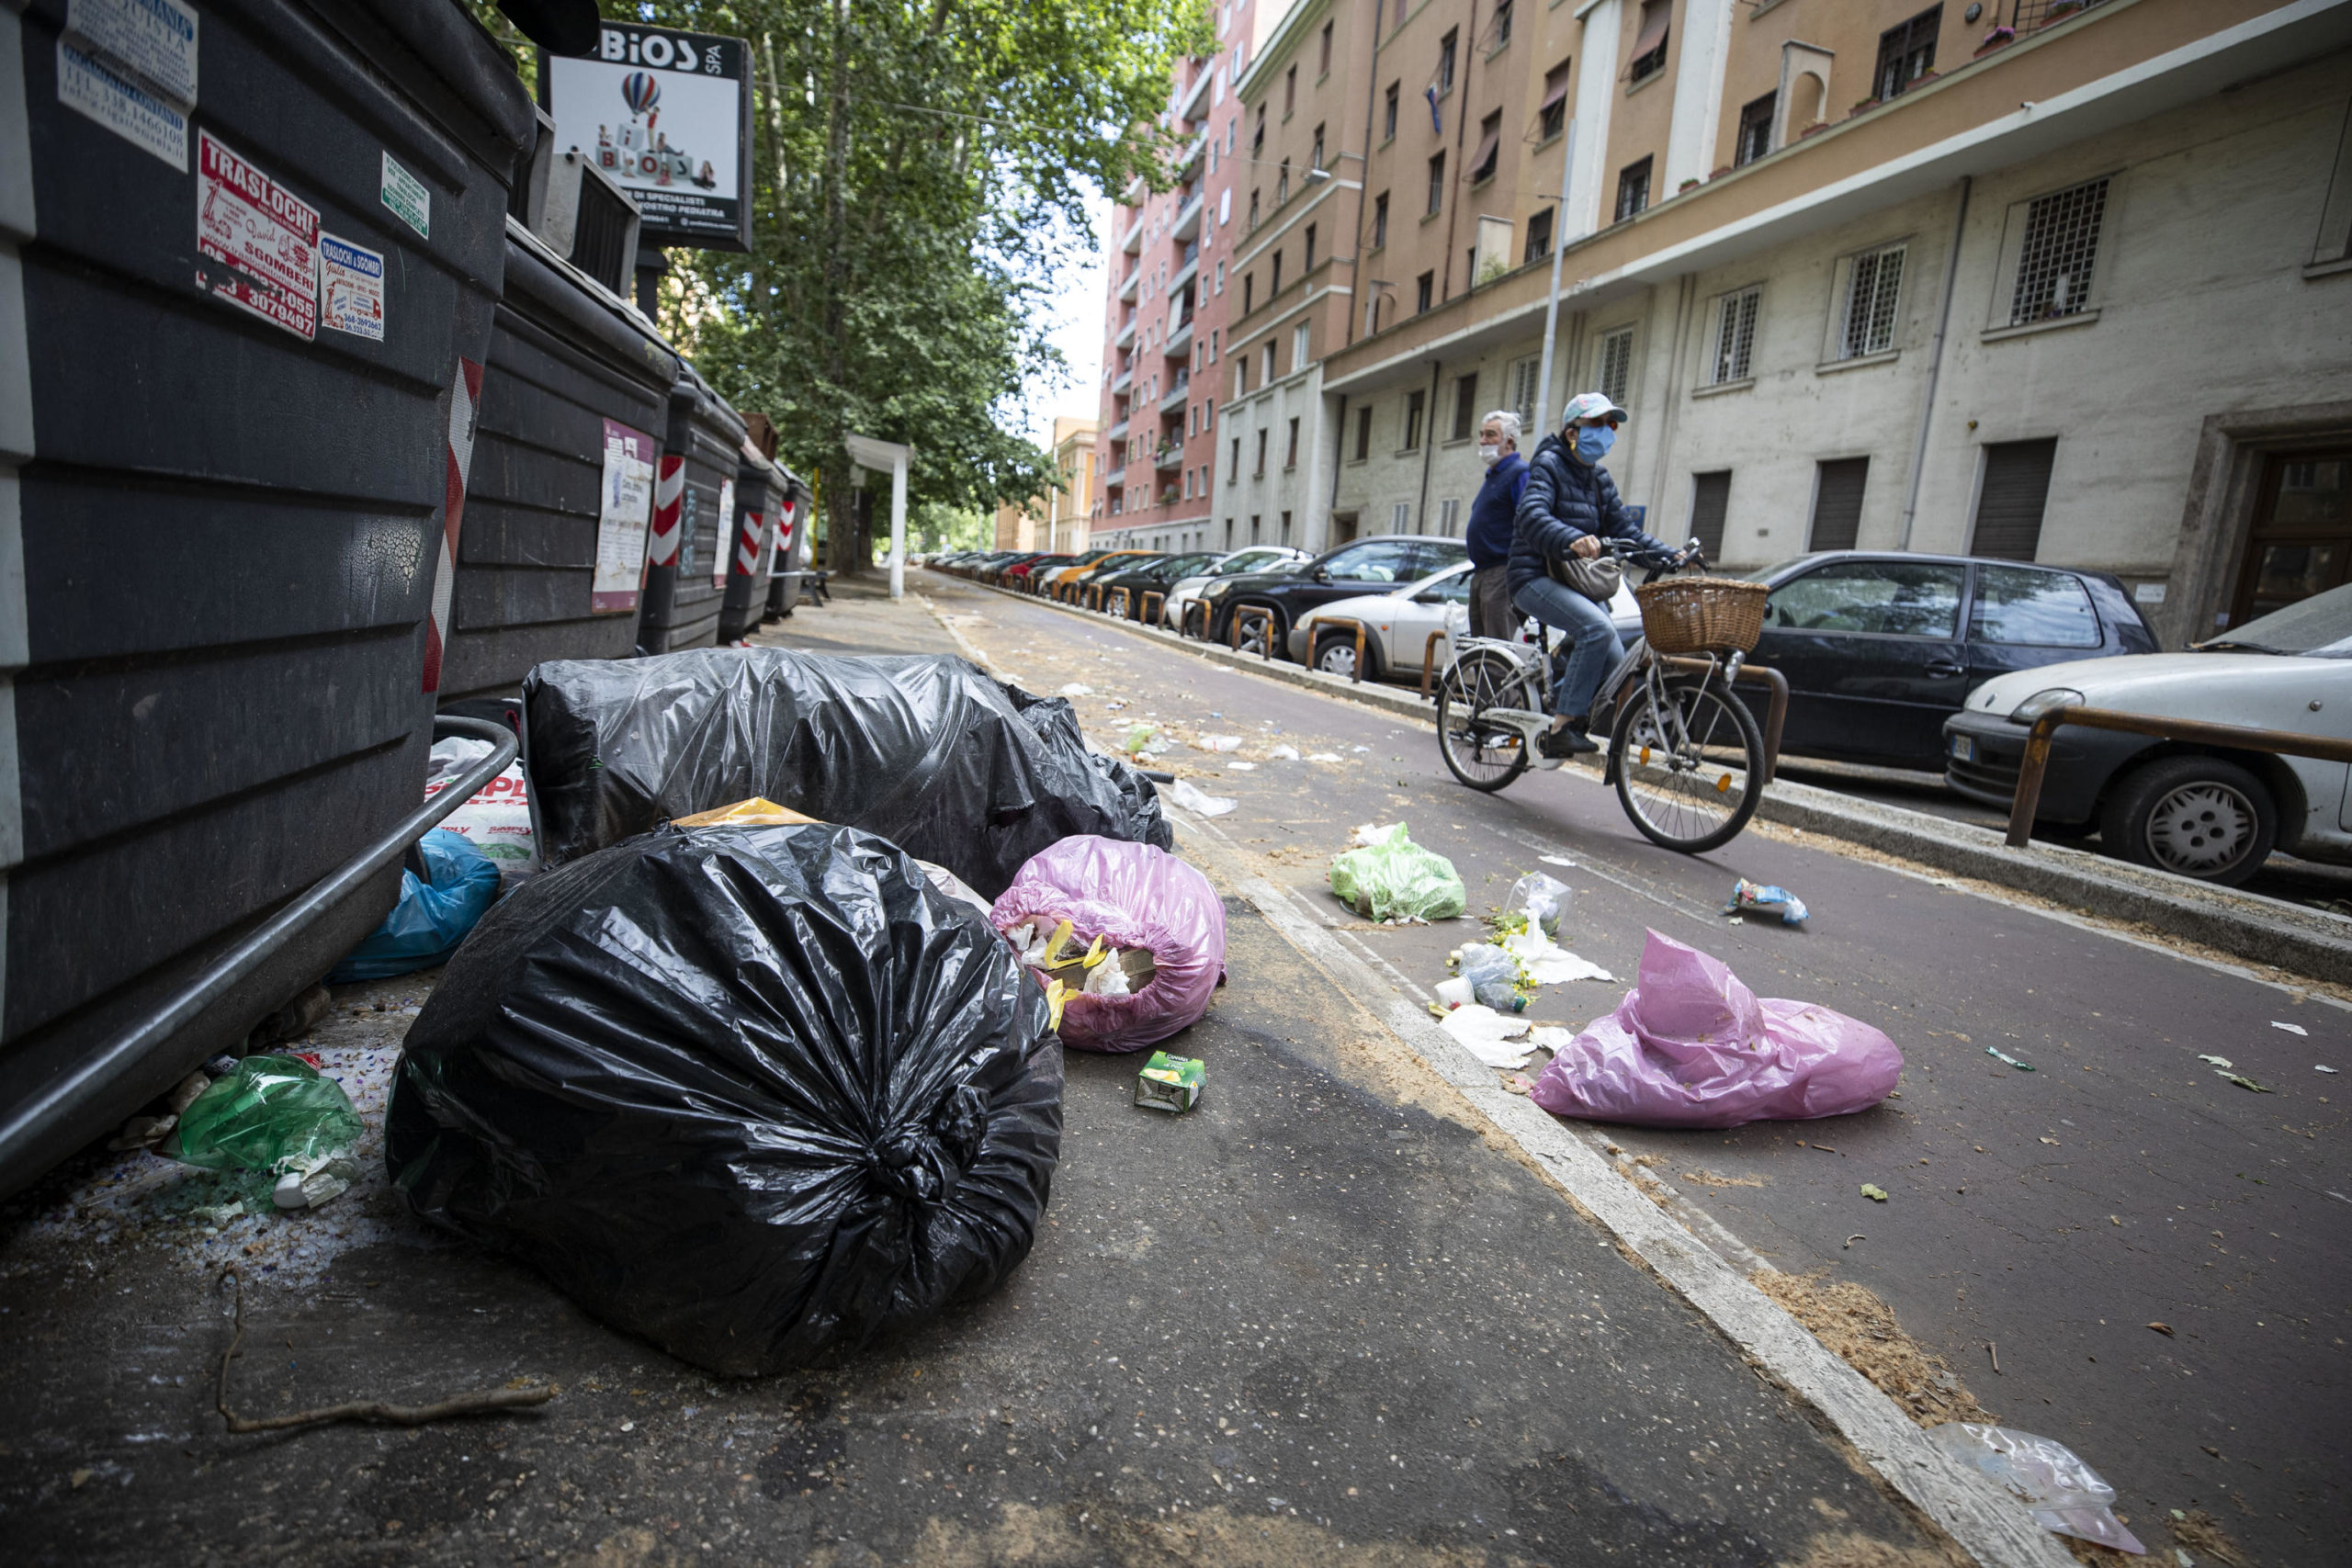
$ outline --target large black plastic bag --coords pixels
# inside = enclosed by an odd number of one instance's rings
[[[1088,834],[1171,848],[1173,839],[1150,783],[1119,761],[1087,750],[1070,705],[998,682],[964,659],[933,655],[842,657],[760,649],[696,650],[623,661],[554,661],[538,665],[525,681],[527,769],[543,859],[552,865],[675,818],[761,796],[823,821],[860,826],[949,869],[990,899],[1001,893],[1027,859],[1067,836]]]
[[[407,1037],[386,1122],[392,1181],[424,1218],[530,1262],[600,1317],[717,1373],[752,1375],[786,1368],[913,1324],[995,1286],[1028,1253],[1058,1157],[1063,1065],[1045,996],[976,908],[939,893],[898,847],[851,828],[666,829],[539,875],[492,910],[455,958]]]

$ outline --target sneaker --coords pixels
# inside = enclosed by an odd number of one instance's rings
[[[1587,720],[1577,719],[1552,730],[1539,739],[1538,753],[1546,758],[1560,759],[1597,752],[1599,745],[1589,737]]]

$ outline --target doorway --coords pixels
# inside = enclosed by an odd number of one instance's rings
[[[2267,459],[2228,623],[2233,626],[2346,582],[2352,556],[2352,449],[2314,453],[2271,455]]]

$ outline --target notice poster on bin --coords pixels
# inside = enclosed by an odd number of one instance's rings
[[[714,527],[713,588],[724,589],[729,572],[729,564],[732,552],[731,536],[737,528],[735,503],[735,487],[733,479],[722,479],[717,521]]]
[[[615,22],[605,23],[596,52],[582,58],[540,55],[541,103],[556,122],[555,147],[579,152],[629,193],[641,208],[643,245],[747,252],[750,248],[751,118],[748,45],[744,39]]]
[[[606,418],[595,568],[592,584],[592,613],[632,611],[638,608],[644,569],[659,444],[652,436]]]
[[[315,339],[318,310],[320,213],[207,130],[199,131],[197,230],[199,285],[220,298],[308,341]]]

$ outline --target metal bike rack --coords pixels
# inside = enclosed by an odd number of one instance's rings
[[[2006,840],[2009,848],[2028,848],[2054,733],[2060,726],[2070,725],[2196,743],[2352,763],[2352,742],[2306,734],[2182,719],[2162,718],[2084,706],[2061,706],[2040,715],[2031,725],[2013,800]]]
[[[1252,621],[1261,628],[1261,656],[1270,662],[1273,657],[1272,641],[1275,615],[1272,609],[1261,606],[1240,606],[1234,611],[1229,629],[1230,646],[1234,651],[1239,651],[1243,638],[1245,623]]]

